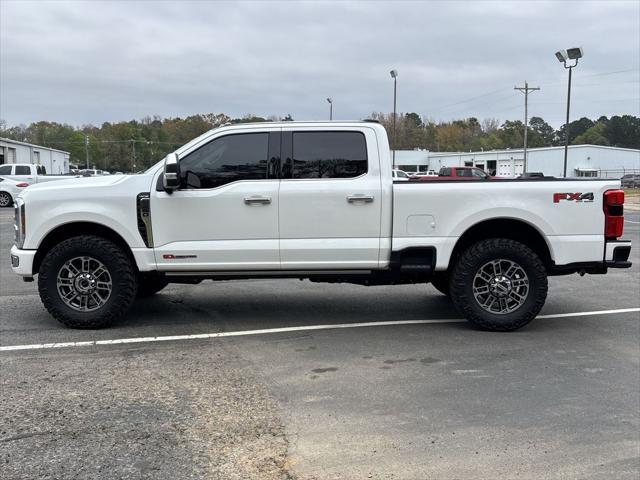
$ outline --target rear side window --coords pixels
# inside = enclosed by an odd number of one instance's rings
[[[263,180],[267,178],[267,168],[269,133],[250,133],[219,137],[183,158],[180,162],[180,172],[182,188],[191,189],[206,189],[215,188],[233,182],[243,180]]]
[[[0,166],[0,175],[10,175],[12,166],[10,165],[2,165],[4,166]]]
[[[16,166],[15,171],[15,175],[30,175],[30,167],[26,166]]]
[[[451,176],[451,168],[442,168],[439,173],[440,176]]]
[[[292,179],[346,178],[354,178],[366,173],[368,165],[365,135],[360,132],[344,132],[334,131],[324,132],[319,131],[315,132],[293,132],[293,166]]]

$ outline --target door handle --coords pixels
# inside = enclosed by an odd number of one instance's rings
[[[347,201],[350,203],[372,203],[374,200],[374,196],[370,195],[358,194],[355,194],[347,196]]]
[[[245,197],[244,199],[244,203],[248,205],[266,205],[271,203],[271,197],[267,196],[251,196],[249,197]]]

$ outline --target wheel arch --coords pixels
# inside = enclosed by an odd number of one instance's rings
[[[121,235],[111,228],[101,224],[92,222],[72,222],[59,225],[48,233],[39,244],[33,262],[32,273],[35,275],[39,271],[42,261],[48,252],[57,244],[69,238],[84,235],[94,235],[111,241],[120,247],[124,251],[137,272],[137,265],[136,260],[128,244]]]
[[[553,260],[552,251],[545,237],[536,227],[525,221],[518,219],[507,217],[480,221],[470,227],[460,236],[455,245],[449,260],[448,271],[452,268],[459,256],[470,246],[476,242],[492,238],[506,238],[520,242],[532,249],[535,253],[539,255],[547,269],[553,264]]]

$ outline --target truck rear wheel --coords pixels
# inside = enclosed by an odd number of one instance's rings
[[[41,299],[45,307],[53,317],[68,327],[77,328],[93,329],[106,327],[124,315],[136,297],[137,283],[134,266],[124,251],[111,241],[97,236],[77,236],[63,241],[50,250],[43,259],[39,271],[38,286]]]
[[[467,320],[476,327],[491,331],[511,331],[521,328],[535,318],[545,303],[548,285],[546,269],[539,256],[524,244],[508,239],[495,238],[481,241],[471,246],[460,256],[453,269],[450,284],[452,300],[457,309],[461,311]]]

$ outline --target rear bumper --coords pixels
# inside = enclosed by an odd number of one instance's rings
[[[605,242],[605,249],[603,261],[589,262],[581,262],[571,263],[564,265],[553,265],[549,270],[549,275],[563,275],[575,273],[586,274],[603,274],[607,273],[608,268],[629,268],[633,265],[629,260],[631,248],[631,241],[621,240],[617,241],[609,241]]]
[[[607,267],[614,268],[628,268],[632,266],[632,262],[628,261],[631,249],[631,241],[607,241],[605,248],[605,255],[604,260]]]

